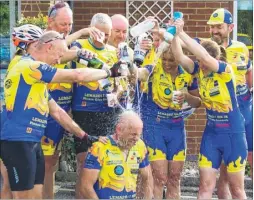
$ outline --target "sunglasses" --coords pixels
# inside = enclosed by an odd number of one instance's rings
[[[44,44],[46,44],[59,39],[60,40],[65,40],[65,38],[63,34],[59,35],[61,36],[58,35],[52,38],[51,38],[46,41],[40,41]]]
[[[68,3],[64,2],[59,2],[57,3],[49,9],[48,13],[48,17],[51,17],[53,13],[55,13],[58,9],[66,7],[69,7]]]

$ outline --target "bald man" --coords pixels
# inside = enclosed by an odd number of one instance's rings
[[[113,198],[122,199],[132,199],[136,198],[136,193],[137,177],[139,173],[143,184],[143,198],[150,199],[152,196],[153,183],[151,173],[150,165],[147,156],[147,150],[144,143],[140,138],[143,128],[143,123],[138,115],[132,111],[126,111],[121,114],[115,127],[114,135],[108,136],[108,142],[105,144],[98,142],[93,145],[88,154],[85,161],[84,167],[81,172],[81,180],[83,198],[90,199],[109,199]]]

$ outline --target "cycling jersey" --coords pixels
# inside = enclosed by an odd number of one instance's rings
[[[5,89],[4,94],[7,113],[7,119],[2,130],[1,135],[1,140],[22,141],[30,141],[39,142],[44,133],[44,130],[47,123],[47,119],[49,111],[48,102],[50,99],[47,89],[47,84],[51,81],[55,74],[57,69],[50,66],[44,63],[36,61],[30,56],[26,55],[21,58],[8,72],[5,79],[4,84]]]
[[[235,87],[232,70],[231,66],[218,60],[219,68],[217,73],[212,72],[207,75],[203,74],[202,70],[200,70],[198,62],[194,62],[194,73],[198,74],[199,84],[199,93],[206,108],[207,118],[207,124],[202,138],[200,150],[199,167],[211,167],[218,169],[223,158],[223,160],[227,167],[227,172],[237,172],[243,170],[246,163],[247,153],[247,147],[245,135],[244,119],[240,111],[237,101],[235,91]]]
[[[123,155],[123,153],[117,145],[115,141],[109,136],[108,144],[103,144],[99,142],[94,143],[87,156],[85,161],[84,168],[100,170],[99,176],[97,181],[94,186],[95,191],[100,199],[110,199],[114,198],[121,199],[132,199],[136,197],[137,176],[140,168],[143,168],[149,165],[147,157],[147,151],[145,145],[142,140],[139,140],[130,150],[126,160]]]
[[[112,108],[108,107],[106,95],[108,92],[102,89],[100,86],[98,81],[93,81],[95,82],[81,82],[74,84],[73,93],[72,110],[77,111],[85,111],[100,112],[104,112],[112,110]],[[92,43],[90,39],[80,39],[82,40],[78,40],[71,45],[72,47],[75,46],[79,48],[83,48],[93,52],[94,53],[96,53],[98,58],[109,66],[113,66],[113,64],[117,62],[117,57],[115,48],[109,45],[107,45],[103,48],[96,48]],[[85,66],[79,63],[75,62],[72,63],[73,68],[84,68]],[[112,81],[113,84],[113,78],[111,81]]]
[[[63,127],[49,115],[48,118],[47,122],[47,126],[45,130],[45,133],[41,141],[42,148],[44,155],[53,155],[59,143],[62,139],[65,131]],[[57,104],[67,112],[69,112],[71,106],[72,94],[72,83],[49,83],[47,87],[50,95],[56,102]],[[71,67],[67,64],[58,64],[54,66],[54,67],[62,69],[68,69]]]

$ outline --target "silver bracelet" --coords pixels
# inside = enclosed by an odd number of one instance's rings
[[[111,76],[111,71],[107,68],[103,69],[106,71],[107,75],[106,79],[107,78]]]

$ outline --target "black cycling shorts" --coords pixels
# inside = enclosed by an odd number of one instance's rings
[[[87,133],[90,135],[95,136],[100,136],[111,135],[113,132],[114,127],[118,116],[120,111],[118,110],[113,110],[115,111],[107,112],[97,112],[77,111],[72,111],[73,116],[73,120]],[[75,136],[74,137],[74,138],[76,154],[84,152],[87,152],[89,147],[87,143],[79,138]]]
[[[1,140],[1,157],[7,169],[10,185],[11,191],[20,191],[29,190],[33,189],[35,184],[43,184],[44,182],[45,167],[44,156],[42,151],[40,142],[16,141],[9,141]]]

